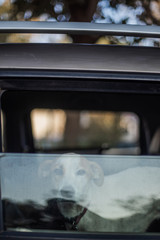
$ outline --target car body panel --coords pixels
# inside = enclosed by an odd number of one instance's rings
[[[113,46],[97,45],[61,44],[0,44],[0,71],[12,69],[19,70],[23,69],[34,70],[65,70],[69,71],[106,72],[138,73],[149,73],[160,74],[160,48],[144,47]]]

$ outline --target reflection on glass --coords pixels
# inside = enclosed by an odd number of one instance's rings
[[[58,110],[50,109],[33,109],[31,113],[31,118],[35,150],[38,152],[42,152],[46,151],[51,152],[58,150],[70,149],[73,151],[83,149],[97,153],[110,154],[131,154],[135,155],[140,153],[139,132],[139,119],[137,115],[131,112],[88,111],[80,111],[68,110],[56,109]]]
[[[60,155],[42,155],[20,154],[7,154],[1,158],[0,164],[1,170],[2,190],[2,194],[5,226],[7,230],[26,231],[39,230],[43,231],[50,230],[62,230],[90,232],[134,232],[159,231],[157,225],[159,216],[160,196],[160,161],[159,157],[136,157],[91,155],[83,156],[76,154],[71,153]]]

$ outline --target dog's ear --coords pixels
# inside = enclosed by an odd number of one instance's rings
[[[92,170],[92,175],[94,183],[98,186],[101,186],[103,184],[104,180],[104,174],[102,169],[98,164],[94,162],[90,162],[91,172]]]
[[[50,174],[51,168],[52,164],[53,166],[53,161],[51,160],[47,160],[43,162],[42,162],[39,167],[38,171],[38,175],[41,177],[46,177]]]

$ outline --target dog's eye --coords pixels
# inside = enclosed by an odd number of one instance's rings
[[[54,171],[55,174],[58,175],[63,175],[63,171],[62,168],[56,168]]]
[[[82,169],[81,169],[77,171],[77,175],[78,175],[82,176],[86,174],[86,171]]]

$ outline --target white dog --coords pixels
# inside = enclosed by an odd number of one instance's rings
[[[103,172],[100,166],[94,162],[89,161],[85,158],[79,155],[75,154],[64,154],[56,160],[56,164],[51,160],[45,161],[40,167],[40,174],[44,176],[44,177],[51,173],[52,178],[53,188],[53,192],[54,196],[52,197],[59,199],[57,204],[58,204],[59,209],[63,216],[67,219],[72,219],[70,222],[73,220],[73,224],[79,223],[81,216],[86,213],[86,209],[90,203],[91,199],[91,189],[96,186],[100,186],[103,184],[104,176]]]
[[[52,177],[53,193],[53,198],[58,199],[57,205],[61,213],[66,220],[66,228],[70,230],[78,228],[81,231],[119,232],[144,232],[153,220],[160,217],[160,192],[158,184],[160,183],[160,168],[152,167],[139,167],[128,169],[119,173],[104,177],[103,171],[97,163],[89,161],[85,158],[76,154],[64,154],[55,161],[49,160],[44,162],[40,167],[40,174],[44,176],[50,175]]]

